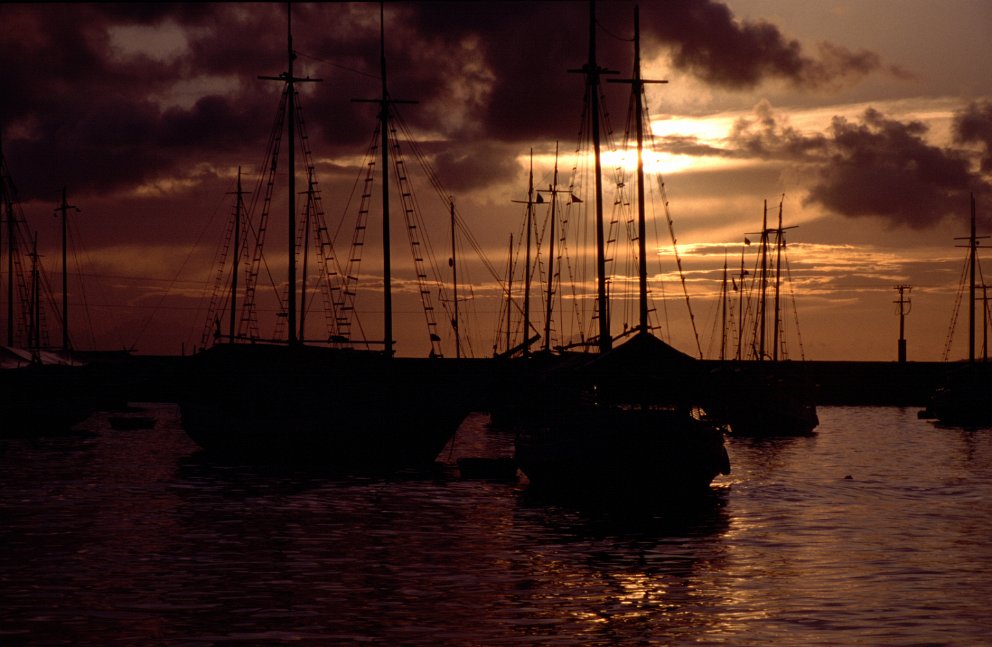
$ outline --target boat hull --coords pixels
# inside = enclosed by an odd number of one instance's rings
[[[611,496],[621,492],[650,498],[707,491],[718,475],[731,473],[722,429],[675,409],[628,409],[588,406],[559,411],[543,423],[527,425],[517,437],[516,457],[519,467],[534,487],[543,490]]]
[[[436,359],[412,360],[389,359],[378,355],[345,352],[319,348],[230,346],[211,349],[193,363],[194,376],[179,406],[187,435],[206,451],[257,461],[305,463],[335,468],[388,469],[430,465],[471,409],[466,400],[450,389],[457,380],[457,368]]]
[[[940,423],[953,426],[974,427],[985,427],[992,426],[992,376],[986,373],[976,374],[959,379],[935,391],[927,410],[929,417],[936,418]]]
[[[748,368],[739,366],[728,370],[719,370],[712,377],[706,407],[716,418],[727,424],[732,435],[754,437],[800,436],[813,435],[819,423],[813,387],[800,378],[787,379],[775,374],[774,368],[764,367],[759,363]]]
[[[41,365],[18,368],[0,369],[0,437],[27,436],[42,434],[57,434],[71,431],[73,426],[85,420],[90,414],[111,402],[102,391],[103,384],[93,378],[93,372],[86,366]]]

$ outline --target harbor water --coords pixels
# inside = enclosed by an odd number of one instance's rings
[[[142,414],[156,418],[154,428],[114,430],[106,413],[95,414],[72,435],[0,440],[0,645],[262,645],[286,643],[324,645],[627,645],[654,644],[987,645],[992,638],[992,431],[943,428],[917,418],[915,408],[823,407],[815,437],[766,440],[727,438],[733,472],[714,481],[713,496],[681,506],[655,506],[650,492],[640,501],[594,508],[535,497],[524,483],[461,479],[455,466],[458,457],[510,451],[512,439],[487,430],[485,416],[471,416],[439,459],[448,465],[433,472],[385,478],[348,478],[223,463],[205,455],[185,436],[174,405],[147,404]]]

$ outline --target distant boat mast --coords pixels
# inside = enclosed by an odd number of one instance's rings
[[[976,274],[978,239],[989,238],[989,236],[976,236],[976,205],[974,195],[971,193],[970,200],[971,210],[970,233],[969,237],[956,237],[955,240],[968,240],[969,256],[969,337],[968,344],[969,348],[968,363],[975,363],[975,330]]]
[[[66,187],[64,186],[62,192],[62,197],[61,202],[56,209],[56,214],[61,213],[62,245],[62,328],[63,335],[62,338],[62,348],[64,352],[70,350],[68,292],[67,251],[67,240],[68,236],[67,215],[69,209],[74,209],[77,213],[81,210],[74,205],[68,205]]]
[[[14,255],[16,250],[15,239],[16,230],[13,203],[13,184],[6,175],[6,165],[3,154],[2,143],[0,141],[0,203],[0,207],[5,212],[7,228],[7,272],[8,276],[7,295],[7,346],[14,346]]]

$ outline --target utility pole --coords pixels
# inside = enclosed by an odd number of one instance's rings
[[[911,310],[911,300],[905,295],[912,290],[910,285],[899,285],[894,288],[899,291],[899,299],[893,302],[898,305],[900,321],[899,328],[898,353],[898,363],[903,364],[907,361],[906,342],[904,331],[905,329],[904,324],[905,316],[909,314]]]

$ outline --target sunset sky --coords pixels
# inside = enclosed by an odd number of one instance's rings
[[[906,331],[910,360],[942,360],[966,250],[956,247],[969,228],[969,193],[977,200],[978,234],[992,234],[992,79],[992,4],[982,0],[727,0],[641,3],[643,75],[669,81],[646,89],[657,148],[651,168],[662,172],[703,353],[712,358],[723,258],[739,271],[742,239],[761,227],[763,200],[776,217],[780,200],[788,233],[788,257],[805,358],[895,360],[898,329],[895,285],[912,285]],[[286,6],[282,4],[122,4],[0,4],[0,125],[4,158],[53,289],[60,290],[59,226],[53,213],[64,185],[74,206],[70,288],[71,323],[76,347],[176,354],[200,344],[239,164],[247,177],[263,162],[283,84],[257,79],[286,70]],[[584,88],[583,76],[569,73],[588,60],[587,2],[398,2],[385,4],[386,56],[391,97],[418,101],[397,108],[492,268],[505,273],[509,235],[519,236],[532,149],[536,186],[549,185],[557,143],[562,185],[575,163]],[[376,105],[352,101],[379,97],[379,4],[295,4],[292,9],[297,75],[323,79],[300,90],[328,222],[341,218],[375,127]],[[471,317],[463,325],[475,356],[491,354],[499,317],[496,281],[477,262],[459,278]],[[665,295],[671,323],[658,331],[683,351],[696,356],[696,343],[677,320],[687,316],[662,209],[651,293]],[[598,63],[627,77],[631,70],[634,2],[599,2]],[[449,253],[447,208],[427,184],[417,192],[426,217],[438,226],[431,244],[444,267]],[[426,353],[409,294],[398,297],[397,352],[403,356]],[[615,138],[622,140],[630,86],[603,85]],[[277,282],[287,234],[276,195],[267,255]],[[965,356],[966,327],[961,313],[950,358]],[[382,333],[372,299],[362,325],[372,339]],[[378,263],[369,256],[361,278],[374,293]],[[340,233],[339,256],[345,253],[352,233]],[[376,245],[370,218],[369,255]]]

